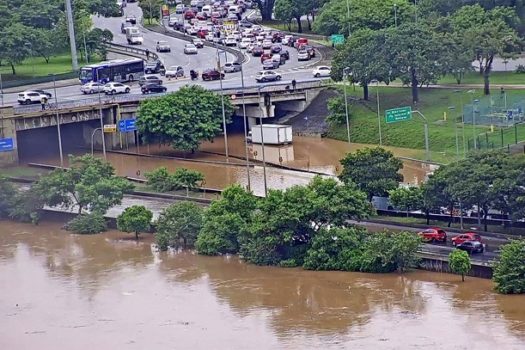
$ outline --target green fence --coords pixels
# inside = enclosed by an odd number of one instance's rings
[[[477,135],[476,139],[472,138],[467,140],[467,147],[468,151],[479,150],[485,150],[506,149],[508,150],[515,149],[519,143],[525,141],[525,124],[524,122],[505,128],[498,128],[493,131],[480,134]]]

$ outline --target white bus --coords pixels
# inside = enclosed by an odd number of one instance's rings
[[[82,67],[79,73],[79,79],[81,84],[85,84],[89,82],[93,82],[106,83],[112,81],[120,82],[138,80],[144,75],[144,60],[137,58],[132,58],[130,59],[119,59],[102,62]]]

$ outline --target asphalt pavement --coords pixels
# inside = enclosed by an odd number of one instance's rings
[[[201,48],[197,55],[185,55],[182,50],[187,41],[168,36],[148,30],[140,25],[142,12],[137,3],[129,3],[125,9],[124,17],[112,17],[108,18],[93,16],[94,27],[111,30],[114,36],[113,43],[127,45],[126,35],[121,33],[121,24],[125,19],[125,15],[135,15],[137,19],[137,24],[143,33],[144,43],[138,47],[155,52],[156,41],[167,41],[171,48],[171,53],[157,53],[166,66],[182,66],[187,77],[176,79],[163,79],[168,91],[177,91],[180,87],[190,84],[198,84],[211,89],[219,89],[221,81],[204,82],[200,80],[191,81],[188,76],[191,69],[201,72],[208,68],[217,67],[217,49],[208,47]],[[294,79],[298,82],[313,78],[311,75],[312,69],[323,57],[316,57],[309,61],[301,62],[297,61],[297,51],[293,48],[285,47],[290,53],[290,59],[276,71],[281,74],[283,78],[281,82],[290,82]],[[76,86],[57,87],[56,94],[59,102],[74,101],[92,98],[94,96],[84,95],[80,92],[80,83]],[[247,53],[246,61],[243,65],[245,85],[254,85],[256,73],[262,70],[262,65],[258,57],[253,57]],[[222,82],[223,88],[242,88],[240,71],[235,73],[227,73]],[[17,105],[17,93],[9,93],[4,95],[4,104],[9,105]],[[137,83],[131,83],[131,93],[140,93],[140,88]],[[233,60],[233,54],[220,54],[222,64],[225,58],[229,61]]]

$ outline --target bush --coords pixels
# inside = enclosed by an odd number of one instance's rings
[[[203,174],[197,171],[184,168],[179,168],[171,175],[165,167],[161,167],[153,171],[145,174],[147,181],[147,185],[157,192],[166,192],[185,188],[189,190],[194,189],[199,187],[199,182],[203,182],[204,178]]]
[[[7,178],[0,176],[0,218],[8,216],[11,209],[13,205],[13,200],[17,192],[13,185],[9,182]]]
[[[167,250],[169,246],[176,247],[182,246],[183,248],[190,247],[194,247],[198,234],[202,227],[203,215],[203,209],[195,203],[187,202],[181,202],[170,206],[161,213],[157,221],[156,226],[157,231],[156,236],[156,240],[158,245],[161,250]]]
[[[17,192],[13,198],[12,205],[9,211],[9,217],[14,220],[22,222],[30,222],[34,224],[38,224],[40,217],[40,212],[44,205],[43,200],[37,191],[30,190]]]
[[[462,281],[465,281],[464,276],[470,271],[471,267],[470,256],[466,251],[458,250],[456,249],[449,254],[449,264],[450,270],[454,273],[462,275]]]
[[[89,214],[81,214],[72,220],[66,225],[66,230],[81,234],[93,234],[103,232],[107,230],[106,222],[102,214],[96,212]]]
[[[241,217],[237,214],[230,213],[226,213],[219,215],[209,215],[208,212],[205,216],[204,224],[198,236],[195,246],[199,254],[207,255],[236,254],[239,250],[239,245],[237,236],[244,227],[245,223]]]
[[[518,65],[515,71],[518,74],[524,74],[525,72],[525,66],[521,64],[519,65]]]
[[[139,233],[144,232],[150,231],[151,227],[151,221],[153,216],[152,212],[143,206],[138,205],[134,205],[125,209],[117,218],[117,226],[120,231],[134,233],[137,240],[138,240]]]
[[[154,190],[158,192],[165,192],[170,191],[174,189],[174,184],[173,184],[171,176],[168,171],[166,167],[161,167],[151,172],[145,173],[145,176],[147,180],[147,185],[151,187]]]
[[[501,247],[501,254],[494,267],[493,276],[493,280],[496,285],[495,287],[498,292],[505,294],[521,294],[525,293],[525,240],[516,240]]]

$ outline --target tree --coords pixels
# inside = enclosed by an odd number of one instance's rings
[[[77,208],[77,212],[81,215],[84,209],[94,212],[95,211],[104,214],[107,210],[113,206],[121,203],[124,193],[133,189],[133,185],[123,178],[117,177],[114,173],[113,167],[108,163],[102,160],[88,155],[78,157],[70,157],[70,168],[66,169],[57,169],[47,175],[41,177],[34,187],[35,190],[46,204],[50,206],[61,206],[67,209],[72,209]]]
[[[134,205],[127,208],[117,217],[117,225],[118,229],[124,232],[129,232],[134,233],[137,241],[139,237],[139,233],[149,231],[151,228],[151,221],[153,216],[152,212],[143,206],[139,205]]]
[[[171,180],[177,188],[185,188],[188,196],[189,195],[189,191],[198,188],[204,179],[204,175],[198,171],[188,169],[184,168],[178,168],[172,176]]]
[[[184,86],[176,92],[158,98],[141,101],[137,114],[137,127],[146,142],[170,143],[173,148],[188,151],[195,151],[199,146],[202,140],[212,140],[221,131],[222,119],[221,96],[200,86]],[[227,119],[233,112],[233,108],[228,98],[225,97],[225,112]]]
[[[113,41],[113,36],[112,32],[106,29],[94,28],[88,32],[85,38],[86,48],[83,45],[78,48],[87,49],[88,59],[91,61],[93,54],[96,54],[103,59],[105,59],[107,54],[106,43]]]
[[[463,283],[465,280],[465,275],[470,271],[471,267],[470,257],[467,252],[462,250],[456,249],[449,254],[449,266],[452,272],[456,274],[461,274]]]
[[[325,119],[330,126],[335,127],[345,125],[346,121],[346,110],[344,98],[343,96],[335,96],[337,97],[330,98],[327,102],[327,106],[329,113],[328,117]],[[347,98],[351,101],[348,101],[348,108],[349,120],[353,114],[350,109],[352,101],[350,96]]]
[[[495,287],[498,292],[505,294],[521,294],[525,293],[525,240],[521,239],[522,240],[515,240],[508,244],[502,245],[500,255],[494,266],[493,275],[493,280],[496,285]]]
[[[4,218],[8,216],[13,206],[13,200],[17,192],[12,183],[8,181],[8,179],[0,175],[0,218]]]
[[[398,173],[403,166],[402,162],[398,159],[394,157],[392,153],[382,148],[366,148],[353,153],[349,153],[340,161],[343,167],[343,170],[339,177],[344,183],[355,183],[359,189],[367,194],[368,200],[372,200],[372,196],[386,196],[389,190],[395,189],[403,179],[402,175]]]
[[[263,21],[267,21],[272,19],[272,16],[274,9],[275,0],[254,0],[255,4],[257,5],[261,15]]]
[[[161,167],[145,174],[148,186],[149,186],[156,191],[161,192],[173,191],[171,190],[186,188],[187,191],[198,188],[204,179],[204,175],[200,172],[184,168],[179,168],[171,175],[165,167]]]
[[[67,223],[66,228],[67,230],[72,231],[79,234],[94,234],[106,231],[107,227],[105,219],[103,215],[97,212],[94,212],[89,214],[81,214],[75,217],[74,219]]]
[[[151,24],[151,23],[153,19],[158,20],[160,17],[160,8],[164,2],[165,1],[159,0],[141,0],[139,3],[139,7],[141,8],[143,13],[143,17]]]
[[[350,37],[342,48],[337,50],[333,62],[332,76],[334,80],[340,80],[344,79],[344,70],[348,69],[348,78],[355,83],[359,83],[363,88],[363,100],[369,100],[368,86],[372,80],[377,80],[388,84],[393,79],[391,66],[390,55],[386,46],[386,36],[384,31],[374,31],[367,29],[357,31]]]
[[[28,34],[28,28],[18,22],[14,22],[2,30],[0,37],[0,61],[5,61],[11,66],[12,74],[16,75],[15,65],[19,64],[25,59],[30,56],[30,46],[26,44],[29,42]]]
[[[150,172],[145,172],[145,176],[147,180],[147,185],[155,191],[160,192],[165,192],[172,191],[175,187],[172,180],[172,175],[168,171],[166,167],[160,167]]]
[[[520,49],[520,41],[516,32],[509,23],[515,18],[515,14],[512,9],[496,8],[489,11],[484,10],[481,6],[476,4],[471,6],[464,6],[452,15],[452,20],[454,31],[463,38],[463,47],[471,52],[471,58],[479,61],[479,69],[484,78],[484,91],[485,95],[490,95],[490,76],[495,55],[505,58],[513,58]]]
[[[282,21],[289,22],[293,19],[295,19],[297,24],[299,34],[303,32],[301,18],[303,15],[307,14],[308,10],[306,6],[307,2],[304,0],[275,0],[275,8],[274,10],[275,18]]]
[[[419,209],[423,207],[423,190],[419,187],[407,187],[409,188],[401,187],[396,188],[396,189],[388,191],[389,195],[389,199],[393,206],[404,209],[407,214],[407,218],[409,215],[409,211],[412,210]]]
[[[169,246],[176,247],[182,246],[184,248],[193,247],[203,224],[203,209],[195,203],[189,202],[181,202],[170,206],[162,211],[156,223],[156,240],[158,245],[161,250],[167,250]]]

